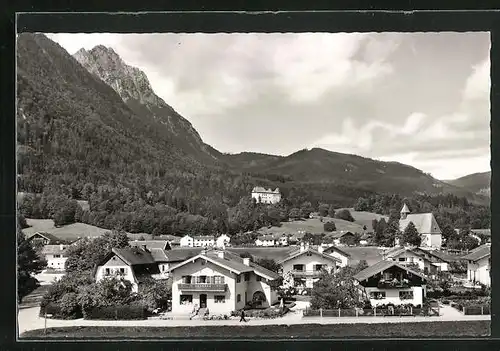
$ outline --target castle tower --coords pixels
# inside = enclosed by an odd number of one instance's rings
[[[401,215],[400,219],[402,219],[402,220],[407,218],[407,216],[410,212],[409,208],[407,206],[405,202],[404,205],[400,213],[401,213]]]

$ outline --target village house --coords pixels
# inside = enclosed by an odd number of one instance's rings
[[[278,187],[274,191],[270,189],[266,189],[262,187],[257,186],[255,187],[254,187],[251,194],[252,198],[256,200],[257,203],[273,204],[277,203],[281,201],[281,194]]]
[[[205,247],[214,246],[216,241],[214,236],[192,236],[186,235],[180,239],[180,247]]]
[[[340,266],[340,267],[344,267],[348,265],[349,260],[351,257],[351,255],[337,247],[333,246],[329,246],[322,251],[323,254],[327,254],[337,258],[341,261]],[[319,249],[318,247],[318,251],[321,251],[320,247]]]
[[[216,238],[216,247],[219,248],[224,248],[230,245],[230,238],[228,235],[224,234],[223,234]]]
[[[180,240],[180,247],[194,247],[194,238],[188,235],[184,235]]]
[[[369,245],[372,239],[372,234],[368,233],[364,233],[360,238],[359,244],[364,246]]]
[[[325,238],[329,238],[333,240],[333,244],[337,246],[341,246],[345,244],[347,242],[354,242],[356,237],[355,234],[349,231],[333,231],[333,232],[326,234]]]
[[[332,273],[336,272],[342,264],[342,260],[331,254],[327,254],[323,252],[323,247],[320,246],[316,249],[311,248],[308,244],[301,243],[300,247],[288,254],[288,256],[278,261],[277,263],[282,265],[283,276],[289,273],[293,276],[293,285],[309,288],[312,288],[314,283],[318,280],[323,270]]]
[[[399,229],[403,232],[411,221],[415,226],[422,239],[420,246],[425,247],[436,249],[440,249],[442,245],[442,235],[441,230],[433,214],[431,213],[427,213],[411,214],[408,207],[405,203],[401,211],[401,215],[399,223]]]
[[[473,284],[483,284],[487,286],[491,286],[491,277],[490,273],[491,265],[491,244],[487,243],[473,250],[468,254],[462,257],[462,260],[467,260],[467,280]]]
[[[99,263],[94,272],[94,278],[98,281],[107,277],[118,276],[123,278],[131,282],[134,292],[138,292],[139,285],[144,279],[149,277],[155,279],[169,279],[169,274],[168,270],[174,265],[184,261],[189,258],[195,256],[201,252],[201,249],[195,248],[181,248],[169,250],[165,250],[150,243],[150,249],[145,245],[119,249],[113,248],[111,252]]]
[[[261,235],[263,236],[259,236],[255,242],[255,245],[258,246],[263,246],[267,247],[270,246],[274,246],[276,245],[276,241],[273,235]]]
[[[47,261],[47,268],[49,268],[60,271],[65,271],[65,263],[68,257],[66,253],[67,249],[70,245],[58,244],[60,245],[53,245],[49,244],[43,246],[40,251],[40,255]]]
[[[212,314],[229,314],[233,311],[242,309],[246,304],[251,302],[262,307],[267,307],[277,302],[277,293],[271,285],[280,276],[252,262],[247,258],[242,258],[225,250],[205,249],[198,255],[188,259],[170,269],[172,280],[172,313],[179,315],[196,313],[203,316],[207,310]]]
[[[448,262],[430,251],[424,250],[418,247],[407,246],[403,247],[399,247],[391,248],[383,253],[383,259],[395,261],[402,265],[415,265],[426,275],[434,275],[440,271],[448,271]]]
[[[43,232],[36,232],[27,238],[27,242],[28,241],[32,242],[34,246],[41,245],[39,246],[48,245],[56,245],[65,244],[63,245],[69,244],[69,242],[58,237],[52,234]]]
[[[407,304],[412,304],[413,306],[422,305],[426,296],[426,279],[424,275],[398,263],[398,262],[390,260],[382,260],[358,273],[354,277],[363,288],[373,307],[374,306],[392,304],[396,305]]]

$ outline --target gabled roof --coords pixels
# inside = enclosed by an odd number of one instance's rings
[[[137,247],[142,248],[144,244],[148,250],[150,250],[154,248],[157,248],[165,250],[168,246],[168,241],[164,240],[147,240],[143,241],[135,240],[137,241],[133,241],[129,242],[130,246],[133,247]]]
[[[323,253],[330,253],[334,251],[335,251],[346,257],[350,257],[352,256],[348,253],[342,250],[337,247],[333,246],[331,246],[329,247],[324,249]]]
[[[166,252],[165,253],[165,254],[167,258],[167,262],[181,262],[200,254],[203,249],[204,248],[175,248]]]
[[[44,232],[36,232],[28,237],[27,240],[31,240],[36,238],[39,237],[49,240],[49,244],[53,245],[58,244],[62,244],[69,243],[68,241],[60,238],[50,233]]]
[[[410,212],[410,211],[406,203],[404,203],[403,207],[400,212],[400,213],[404,213],[409,214]]]
[[[483,258],[487,257],[491,255],[491,245],[489,244],[484,244],[471,251],[470,253],[462,257],[461,259],[465,260],[469,260],[475,262]]]
[[[41,253],[44,255],[49,255],[47,254],[53,255],[55,254],[64,255],[67,249],[67,246],[65,245],[61,245],[63,246],[62,249],[60,244],[57,244],[53,245],[49,244],[42,247]]]
[[[155,262],[167,262],[169,261],[164,249],[158,248],[152,248],[151,247],[150,252]]]
[[[363,281],[373,276],[394,266],[396,266],[415,275],[416,275],[425,280],[426,280],[425,276],[420,273],[408,268],[408,267],[401,265],[394,261],[386,260],[382,260],[367,268],[357,273],[353,278],[359,281]]]
[[[443,262],[449,263],[448,261],[438,256],[430,251],[424,250],[418,247],[413,246],[413,247],[396,246],[396,247],[390,249],[383,253],[384,258],[392,258],[396,257],[405,252],[411,252],[417,256],[422,258],[434,264],[433,260],[426,257],[427,255],[431,256],[440,261]]]
[[[410,222],[413,222],[419,234],[441,234],[441,231],[437,222],[434,217],[432,213],[424,213],[420,214],[408,214],[406,218],[399,221],[400,230],[403,232]]]
[[[339,239],[343,237],[345,235],[354,235],[354,233],[350,231],[335,231],[328,233],[324,236],[326,237],[330,237],[335,239]]]
[[[131,266],[136,265],[142,265],[155,264],[155,261],[151,253],[142,249],[134,247],[135,248],[120,248],[122,249],[113,248],[112,251],[115,254],[120,258],[127,264]]]
[[[255,264],[256,263],[252,263],[248,266],[243,263],[243,258],[239,257],[236,255],[227,251],[224,251],[224,258],[219,257],[218,254],[219,251],[208,251],[186,260],[168,270],[170,272],[188,263],[196,260],[201,258],[206,260],[214,264],[238,274],[249,272],[253,272],[267,279],[273,280],[278,278],[279,275]]]
[[[252,189],[252,193],[268,193],[279,194],[279,188],[277,188],[273,191],[272,189],[266,189],[262,187],[258,186],[257,186]]]
[[[324,253],[320,253],[320,252],[311,248],[305,249],[305,250],[301,252],[300,248],[291,252],[289,255],[282,259],[277,262],[277,263],[281,264],[295,258],[307,253],[311,253],[330,260],[336,262],[340,262],[342,261],[338,258]]]

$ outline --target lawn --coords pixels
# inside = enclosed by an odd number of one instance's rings
[[[349,337],[473,337],[490,335],[490,321],[458,321],[456,322],[431,322],[370,324],[363,323],[326,325],[318,324],[274,325],[253,326],[248,324],[239,326],[223,326],[163,327],[82,327],[48,328],[46,336],[43,329],[28,331],[20,336],[24,339],[49,338],[113,339],[134,338],[159,338],[163,339],[176,338],[288,338],[307,338],[336,337],[340,338]]]
[[[320,221],[320,219],[316,218],[302,220],[298,220],[286,222],[282,222],[281,227],[262,228],[257,232],[264,234],[297,234],[299,231],[312,233],[313,234],[317,234],[324,233],[324,222],[331,221],[335,222],[336,227],[337,231],[349,231],[362,233],[363,229],[362,225],[340,219],[337,219],[328,217],[324,217],[323,222]]]
[[[102,235],[110,230],[83,223],[75,223],[55,228],[53,219],[27,219],[27,223],[30,227],[23,229],[23,233],[28,236],[29,236],[37,232],[44,232],[52,234],[61,239],[70,241],[75,240],[80,237],[97,237]],[[147,239],[151,239],[151,235],[147,234],[127,234],[132,238],[137,239],[137,237],[142,235]]]

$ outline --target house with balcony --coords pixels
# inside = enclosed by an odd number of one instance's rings
[[[168,270],[174,265],[184,261],[189,258],[198,255],[201,249],[194,248],[181,248],[169,250],[163,250],[162,248],[152,247],[149,250],[145,244],[143,245],[118,249],[114,248],[109,252],[97,266],[94,272],[94,276],[97,281],[112,276],[119,276],[131,282],[133,291],[138,292],[139,286],[145,278],[150,278],[162,280],[170,278]]]
[[[272,285],[279,275],[252,262],[247,258],[242,258],[225,250],[207,249],[198,254],[170,268],[172,283],[172,313],[180,315],[190,314],[194,311],[200,315],[204,314],[206,310],[213,314],[228,314],[232,311],[241,309],[248,303],[252,302],[263,307],[267,307],[277,302],[277,294]]]
[[[65,263],[67,259],[67,248],[71,245],[66,245],[62,244],[54,245],[48,244],[50,245],[44,245],[39,251],[39,255],[43,257],[47,262],[47,268],[49,268],[60,271],[65,271]]]
[[[403,265],[415,265],[426,275],[433,275],[440,271],[448,271],[448,266],[449,262],[445,260],[431,251],[422,249],[422,248],[411,246],[398,246],[388,250],[383,253],[383,259],[395,261]]]
[[[491,286],[491,244],[487,243],[487,244],[482,245],[473,250],[468,254],[460,258],[467,261],[467,279],[470,283],[474,285],[479,284],[483,284],[487,286]]]
[[[258,246],[262,246],[267,247],[272,246],[276,246],[276,241],[273,235],[261,235],[263,236],[259,236],[255,242],[255,245]]]
[[[426,277],[422,274],[408,267],[391,260],[382,260],[373,265],[368,267],[355,275],[354,278],[364,290],[370,301],[372,306],[392,304],[397,305],[405,304],[422,305],[426,296]]]
[[[316,249],[311,248],[306,244],[302,243],[299,248],[293,251],[287,256],[276,263],[282,264],[283,275],[291,274],[292,278],[292,283],[294,286],[301,287],[312,288],[314,283],[318,280],[323,271],[326,271],[332,273],[337,271],[342,264],[341,260],[333,255],[324,253],[321,246]]]

